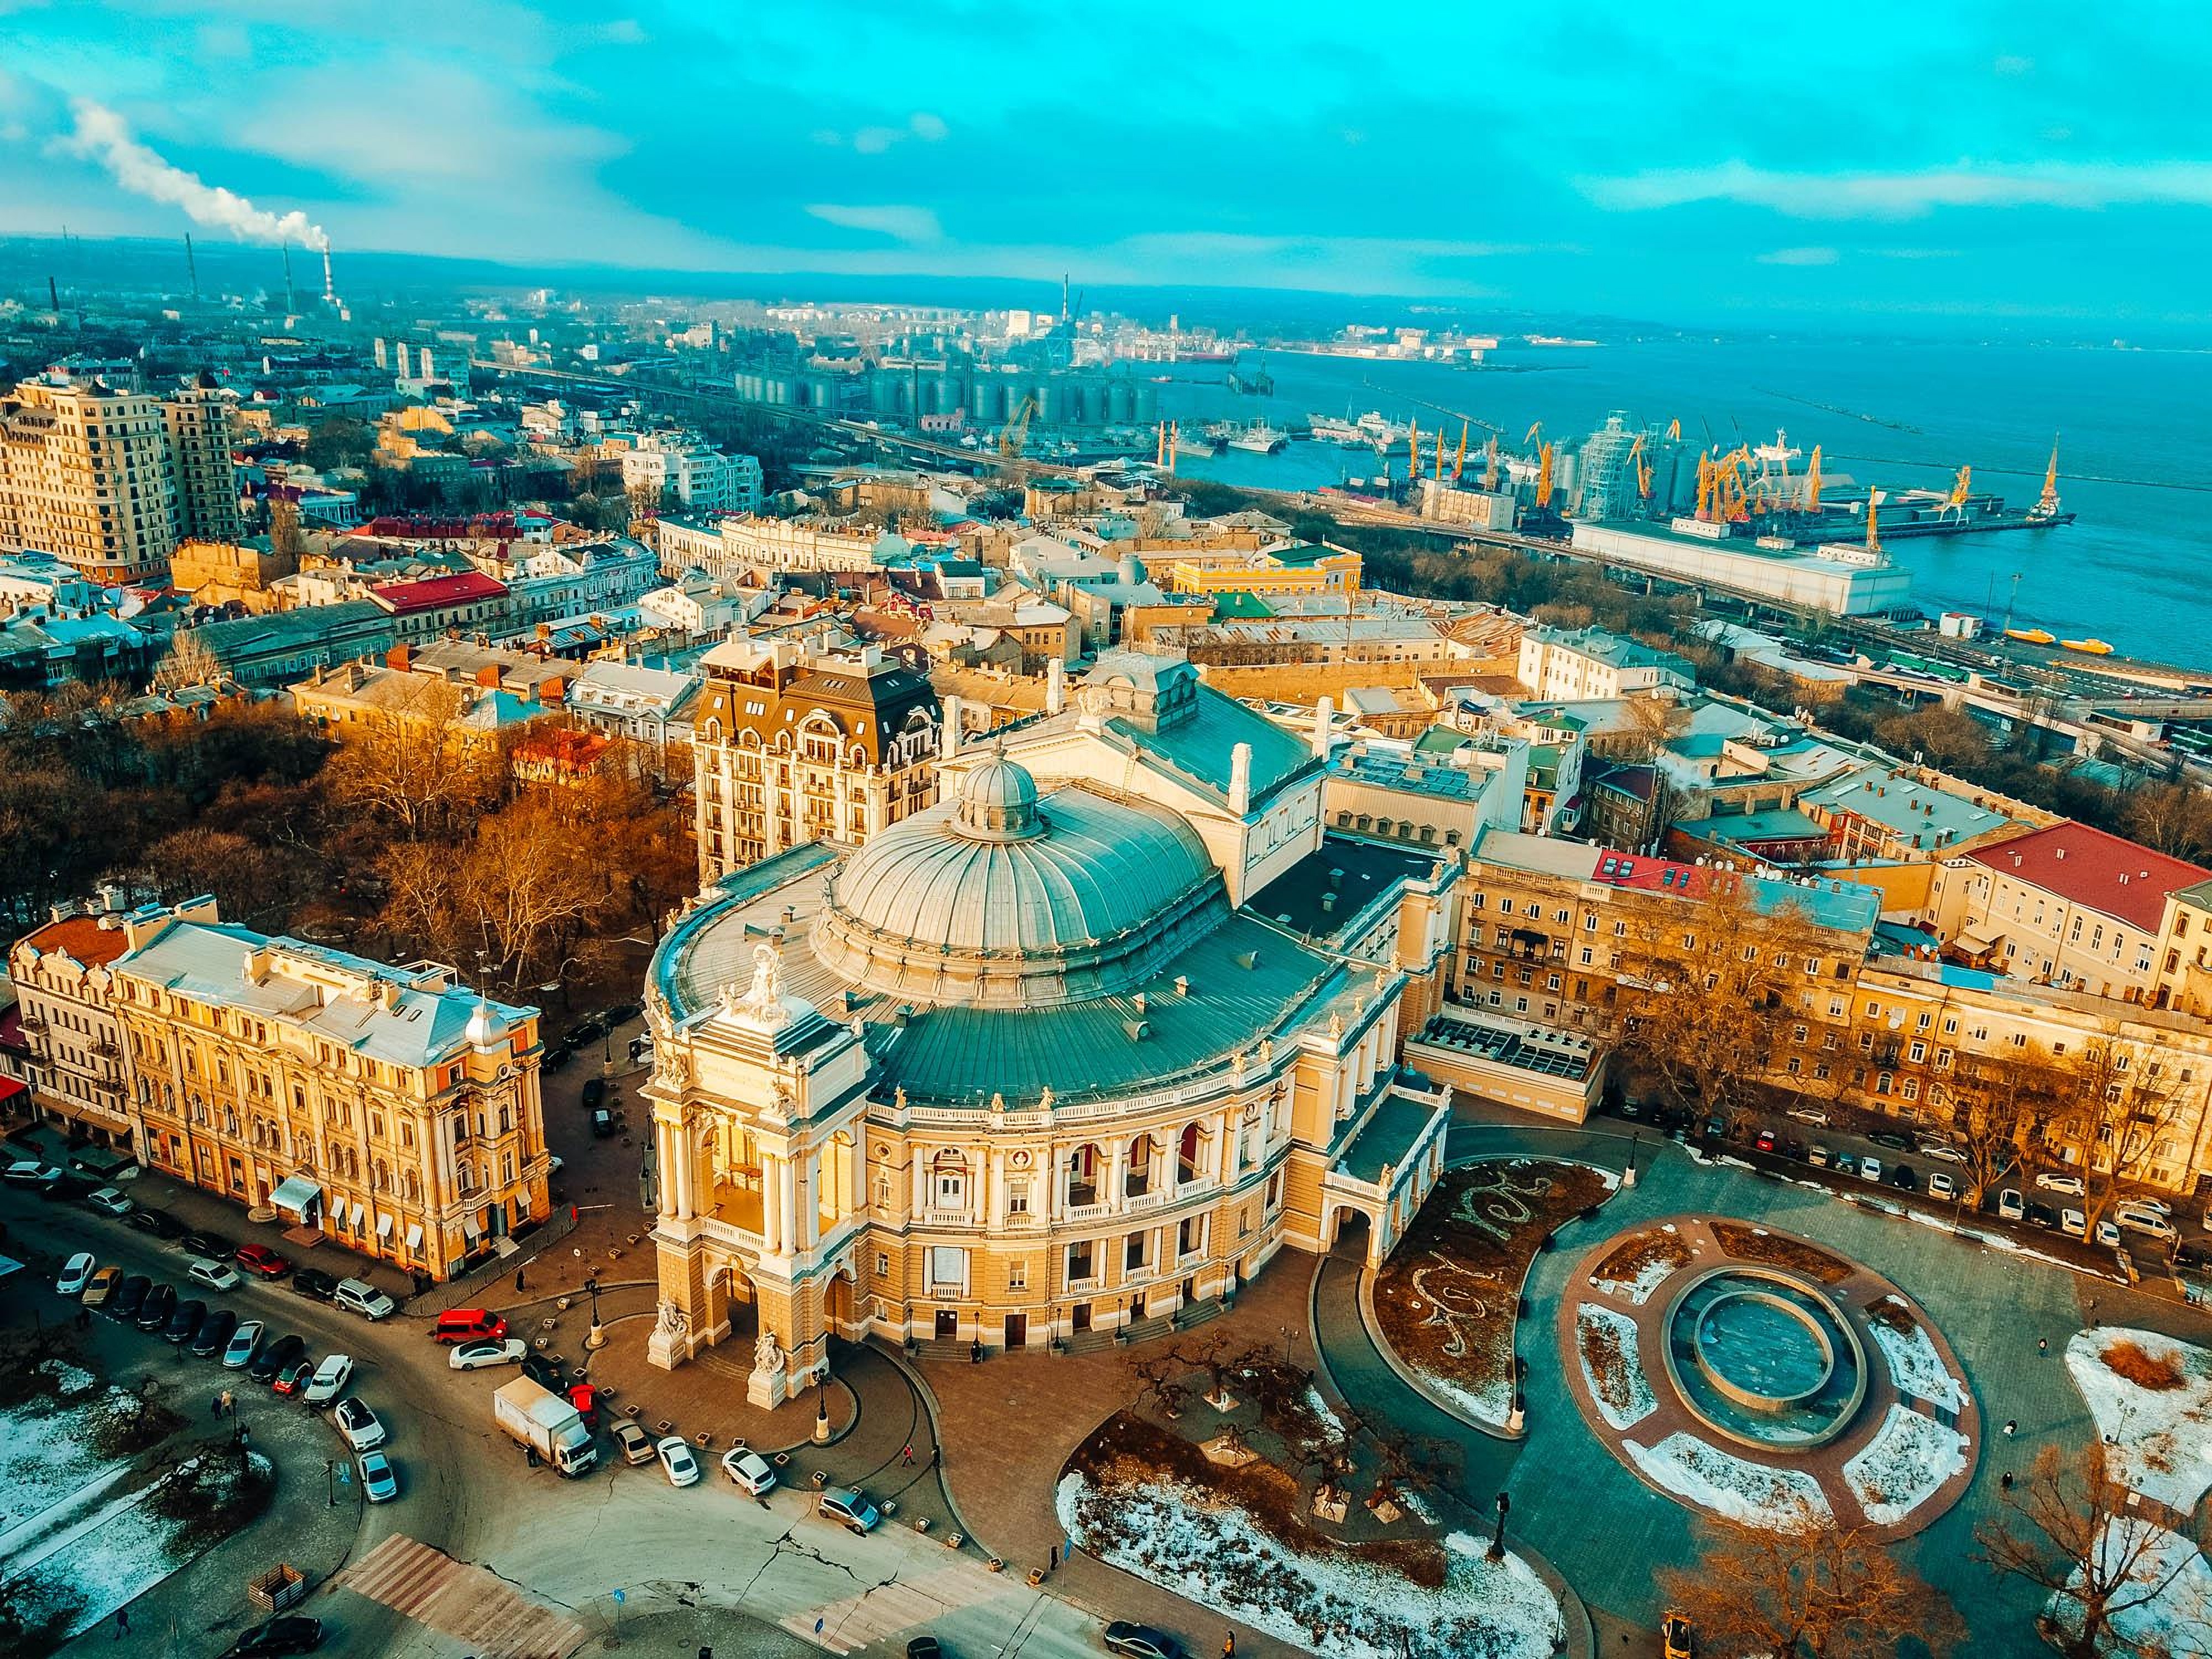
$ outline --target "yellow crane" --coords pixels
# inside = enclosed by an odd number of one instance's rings
[[[1816,514],[1820,511],[1822,484],[1822,453],[1820,446],[1816,445],[1811,454],[1805,485],[1805,507],[1807,511]]]
[[[1498,486],[1500,465],[1497,435],[1493,433],[1486,441],[1485,447],[1486,465],[1483,477],[1483,490],[1494,493]]]
[[[1440,426],[1437,431],[1435,440],[1435,451],[1431,476],[1441,482],[1444,475],[1445,436],[1443,428]]]
[[[1453,464],[1452,478],[1455,484],[1459,483],[1462,475],[1467,454],[1470,428],[1469,422],[1463,419],[1462,434],[1459,440]]]
[[[1680,422],[1678,416],[1670,420],[1666,434],[1669,441],[1679,441],[1680,437]]]
[[[1033,392],[1026,396],[1012,418],[1001,430],[998,441],[998,449],[1001,457],[1009,460],[1019,458],[1024,447],[1030,422],[1041,408],[1037,399]]]
[[[1524,448],[1532,444],[1538,443],[1541,436],[1542,428],[1540,420],[1531,424],[1522,441]]]
[[[1420,477],[1419,434],[1417,418],[1409,420],[1408,428],[1409,469],[1409,481],[1418,481]]]
[[[1629,459],[1635,470],[1639,495],[1642,500],[1648,503],[1651,497],[1653,486],[1653,469],[1644,458],[1644,438],[1640,433],[1632,442]]]
[[[1535,495],[1535,505],[1540,511],[1548,510],[1553,493],[1553,446],[1547,441],[1540,446],[1538,453],[1539,467]]]
[[[1869,554],[1881,554],[1882,548],[1879,535],[1877,507],[1884,498],[1880,489],[1870,488],[1865,508],[1866,523],[1865,546]]]
[[[2057,441],[2054,434],[2054,441],[2041,493],[2038,502],[2027,515],[2031,522],[2043,523],[2055,520],[2060,512],[2060,500],[2057,488],[2058,471],[2058,457]]]
[[[1702,522],[1712,522],[1714,517],[1712,510],[1715,485],[1715,470],[1712,457],[1702,453],[1698,455],[1695,518]]]
[[[1965,507],[1971,491],[1972,469],[1970,465],[1964,465],[1958,470],[1945,503],[1946,509],[1955,509],[1963,516]]]

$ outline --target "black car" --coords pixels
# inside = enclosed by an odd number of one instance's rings
[[[562,1386],[562,1370],[559,1361],[544,1354],[532,1351],[526,1353],[521,1363],[522,1374],[544,1388],[557,1390]]]
[[[908,1639],[906,1647],[906,1659],[946,1659],[938,1638],[933,1635],[923,1635]]]
[[[188,1352],[195,1357],[211,1358],[220,1355],[227,1347],[240,1321],[237,1314],[229,1309],[216,1309],[206,1317],[198,1332],[188,1342]]]
[[[288,1334],[263,1347],[245,1369],[249,1377],[257,1382],[270,1383],[281,1370],[305,1358],[307,1351],[306,1341],[296,1334]]]
[[[588,1042],[600,1039],[609,1029],[603,1016],[593,1014],[577,1021],[563,1036],[562,1042],[572,1049],[580,1048]]]
[[[601,1017],[609,1030],[635,1019],[642,1012],[641,1005],[635,1002],[622,1002],[606,1009]]]
[[[290,1656],[312,1652],[320,1645],[323,1635],[323,1623],[316,1618],[283,1614],[249,1628],[223,1653],[220,1659],[273,1659],[276,1656]]]
[[[143,1206],[133,1210],[126,1219],[126,1225],[166,1240],[173,1240],[182,1237],[187,1230],[185,1226],[166,1211]]]
[[[586,1080],[581,1091],[580,1103],[586,1112],[603,1105],[607,1091],[605,1080],[602,1078],[595,1077]]]
[[[1778,1150],[1784,1158],[1799,1162],[1805,1161],[1807,1150],[1805,1143],[1796,1137],[1784,1137],[1778,1144]]]
[[[609,1138],[619,1133],[619,1126],[610,1111],[603,1107],[591,1110],[589,1120],[590,1131],[595,1138]]]
[[[149,1334],[162,1331],[175,1310],[179,1298],[176,1288],[165,1283],[157,1283],[151,1286],[133,1321],[139,1329]]]
[[[2059,1219],[2057,1211],[2052,1206],[2039,1201],[2029,1201],[2025,1206],[2024,1216],[2027,1222],[2039,1227],[2052,1230],[2057,1230]]]
[[[558,1071],[566,1066],[572,1057],[573,1050],[567,1043],[556,1043],[545,1050],[541,1059],[541,1068],[549,1071]]]
[[[1875,1144],[1894,1150],[1910,1150],[1912,1145],[1911,1138],[1903,1133],[1889,1129],[1878,1129],[1869,1133],[1867,1138]]]
[[[339,1280],[335,1275],[317,1268],[302,1267],[295,1269],[289,1281],[289,1288],[295,1293],[319,1301],[329,1301],[334,1294]]]
[[[152,1286],[149,1277],[143,1274],[131,1274],[122,1279],[102,1310],[119,1323],[130,1323],[135,1321]]]
[[[179,1247],[187,1255],[217,1261],[228,1261],[236,1248],[232,1242],[208,1232],[195,1231],[185,1233],[179,1241]]]
[[[1902,1190],[1917,1192],[1919,1188],[1919,1179],[1914,1169],[1908,1164],[1898,1164],[1890,1168],[1885,1177],[1888,1183]]]
[[[1133,1659],[1182,1659],[1184,1650],[1178,1639],[1153,1627],[1126,1620],[1109,1621],[1101,1634],[1108,1650]]]
[[[40,1190],[40,1196],[52,1200],[77,1201],[88,1197],[99,1189],[103,1183],[81,1174],[64,1172],[45,1185]]]
[[[204,1301],[194,1299],[181,1302],[171,1316],[164,1333],[167,1341],[181,1346],[188,1343],[198,1335],[206,1320],[208,1310]]]

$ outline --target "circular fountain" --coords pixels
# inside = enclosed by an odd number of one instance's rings
[[[1832,1299],[1796,1278],[1763,1267],[1736,1265],[1714,1268],[1692,1279],[1677,1296],[1667,1316],[1664,1354],[1668,1377],[1685,1404],[1704,1424],[1737,1443],[1770,1449],[1808,1449],[1832,1440],[1848,1426],[1864,1399],[1869,1372],[1863,1345]]]

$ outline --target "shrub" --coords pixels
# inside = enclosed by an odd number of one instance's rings
[[[2148,1391],[2164,1392],[2183,1388],[2186,1379],[2182,1358],[2178,1352],[2154,1353],[2132,1339],[2120,1337],[2106,1344],[2100,1357],[2108,1369],[2125,1380]]]

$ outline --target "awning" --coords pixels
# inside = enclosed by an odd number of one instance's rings
[[[406,1238],[406,1249],[411,1254],[419,1250],[423,1241],[424,1231],[422,1223],[410,1224]]]
[[[380,1215],[377,1219],[376,1236],[380,1240],[388,1238],[393,1231],[395,1218],[389,1212]]]
[[[2001,927],[1987,922],[1972,924],[1962,930],[1958,939],[1959,947],[1971,954],[1979,955],[1988,951],[2004,939],[2006,932]]]
[[[356,1201],[351,1205],[349,1231],[358,1233],[362,1230],[366,1212],[362,1203]]]
[[[474,1215],[471,1212],[463,1214],[462,1224],[465,1237],[472,1245],[481,1236],[481,1229]]]
[[[274,1191],[270,1200],[273,1207],[288,1212],[302,1220],[306,1219],[307,1210],[319,1203],[321,1197],[319,1185],[305,1176],[295,1176],[284,1180]]]
[[[0,1077],[0,1101],[6,1101],[27,1092],[29,1086],[20,1079],[6,1077]]]

